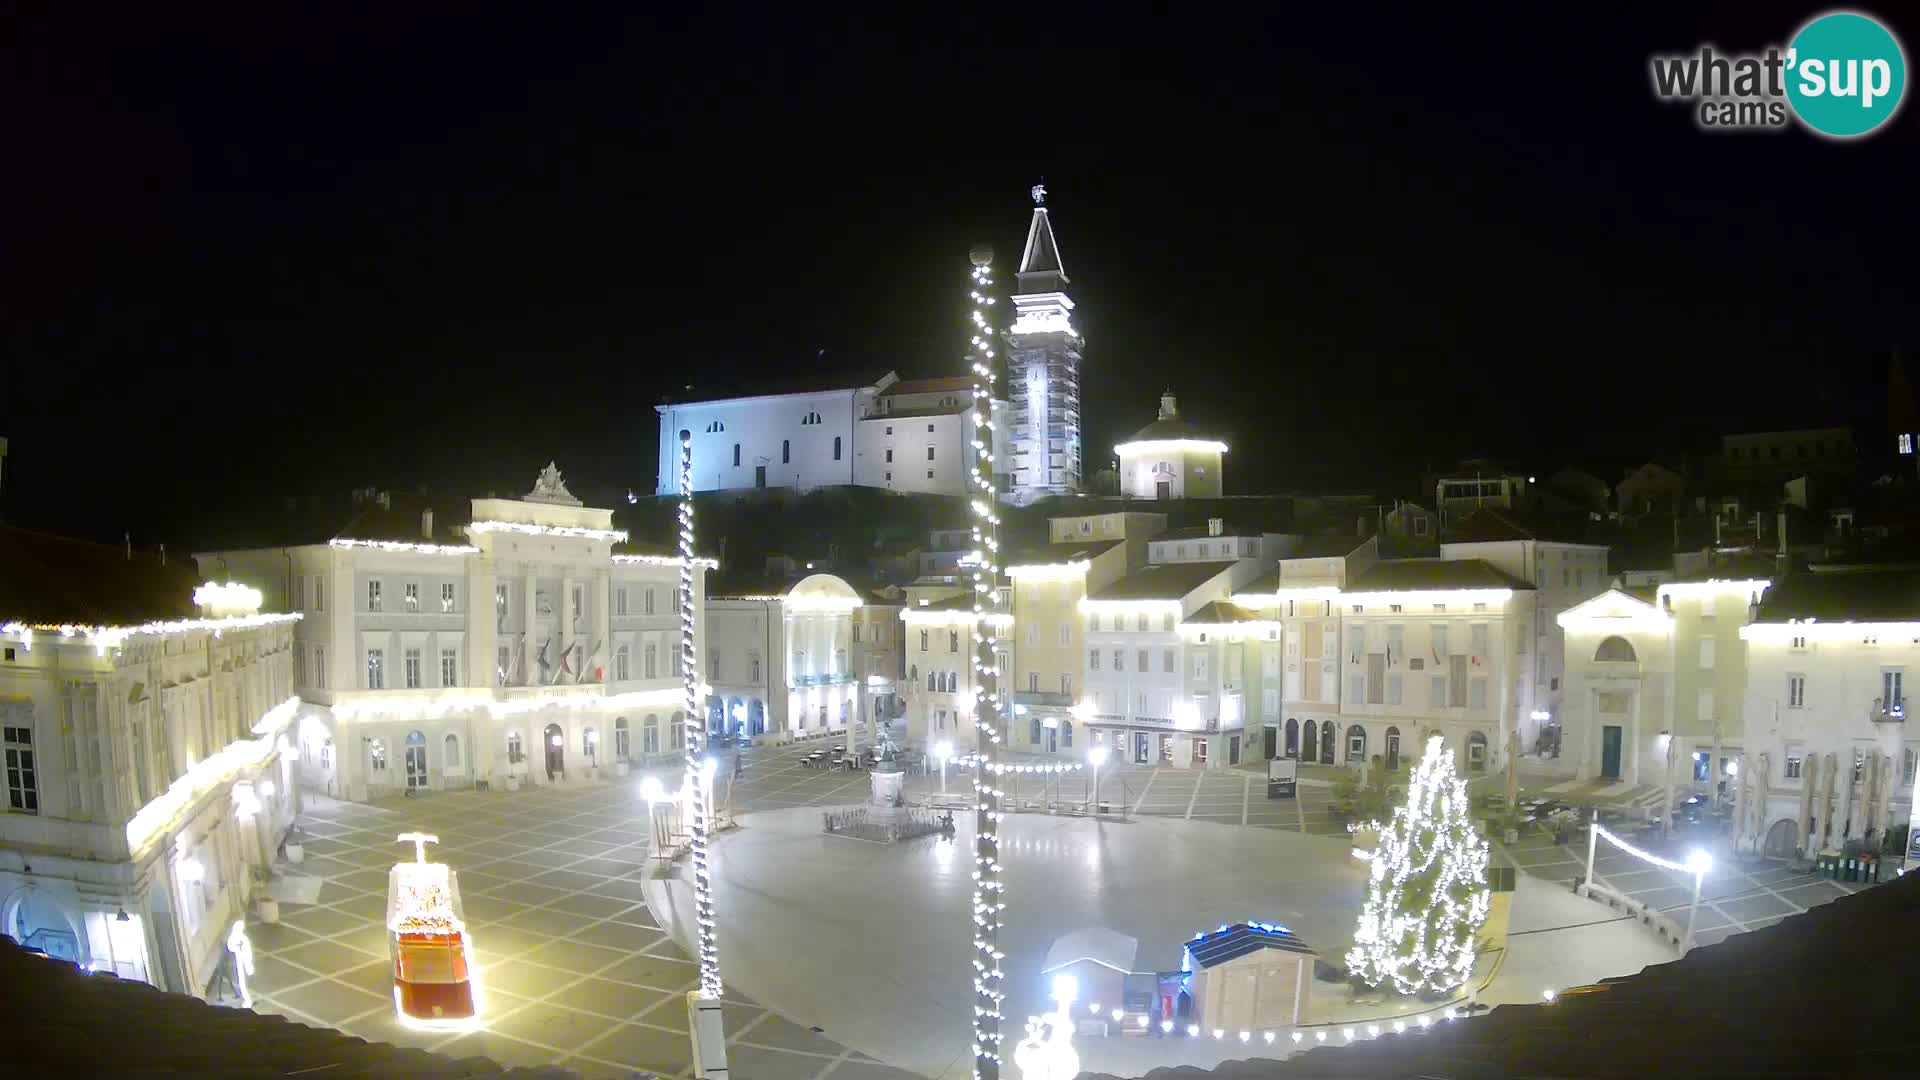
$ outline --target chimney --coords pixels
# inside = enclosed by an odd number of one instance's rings
[[[1169,387],[1161,396],[1158,419],[1163,421],[1177,418],[1176,398]]]
[[[433,512],[430,508],[421,512],[421,531],[424,538],[430,541],[434,538],[433,525]]]
[[[1209,518],[1207,524],[1209,537],[1217,537],[1223,534],[1224,526],[1223,519],[1219,518]]]

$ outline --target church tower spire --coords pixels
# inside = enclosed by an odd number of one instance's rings
[[[1009,388],[1013,416],[1011,498],[1021,506],[1049,495],[1068,495],[1081,487],[1080,388],[1081,341],[1070,320],[1074,305],[1064,288],[1069,282],[1052,228],[1044,183],[1031,188],[1034,207],[1016,280],[1015,319],[1010,329]]]

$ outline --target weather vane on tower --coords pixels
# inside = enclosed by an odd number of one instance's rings
[[[1043,181],[1033,186],[1030,193],[1036,205],[1043,205],[1047,192]]]

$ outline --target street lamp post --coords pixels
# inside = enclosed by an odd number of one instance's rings
[[[1099,801],[1098,797],[1100,768],[1108,759],[1110,751],[1105,745],[1096,745],[1089,751],[1089,761],[1091,765],[1092,777],[1089,800],[1089,813],[1098,813]]]

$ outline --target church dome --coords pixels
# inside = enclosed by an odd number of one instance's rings
[[[1223,440],[1215,433],[1201,428],[1178,415],[1176,398],[1170,390],[1161,396],[1160,410],[1157,419],[1134,433],[1115,450],[1123,451],[1128,444],[1179,440],[1216,444],[1223,453],[1226,448]]]

